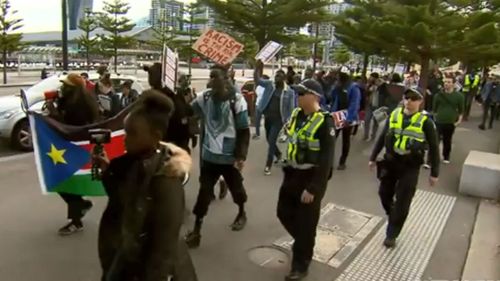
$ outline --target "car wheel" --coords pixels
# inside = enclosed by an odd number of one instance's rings
[[[32,151],[33,149],[33,145],[31,131],[28,120],[24,119],[17,123],[14,129],[11,137],[11,141],[14,148],[18,150],[25,151]]]

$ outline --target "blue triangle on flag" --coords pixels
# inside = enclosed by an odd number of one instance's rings
[[[81,147],[63,138],[43,120],[41,116],[35,115],[34,119],[36,134],[36,140],[38,147],[39,158],[45,184],[49,192],[53,190],[59,184],[75,174],[79,170],[90,161],[91,156],[89,152]]]

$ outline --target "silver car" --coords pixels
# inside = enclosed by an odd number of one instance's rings
[[[0,138],[8,139],[13,148],[23,151],[31,151],[33,147],[28,119],[25,112],[22,110],[20,94],[10,96],[0,97]],[[43,80],[24,91],[27,98],[28,104],[31,110],[41,110],[44,103],[44,92],[56,90],[60,88],[62,84],[60,80],[64,78],[64,74],[50,76],[50,77]],[[129,80],[133,81],[132,88],[140,94],[143,90],[142,84],[133,76],[111,74],[111,78],[116,94],[121,92],[120,86],[124,81]],[[89,80],[96,82],[98,79],[98,74],[90,74]]]

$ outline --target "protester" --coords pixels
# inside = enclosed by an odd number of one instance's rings
[[[129,80],[127,80],[122,83],[121,88],[120,106],[120,110],[125,108],[136,101],[138,99],[139,95],[136,90],[132,89],[132,87],[133,81]]]
[[[74,73],[70,73],[61,81],[63,84],[60,90],[60,97],[56,99],[57,107],[51,101],[47,101],[47,108],[51,117],[65,124],[76,126],[81,126],[91,124],[95,122],[99,119],[99,110],[97,102],[85,90],[85,80],[79,75]],[[84,226],[82,222],[82,218],[93,206],[91,201],[83,199],[80,195],[65,193],[59,193],[68,206],[68,214],[67,216],[70,221],[58,230],[59,235],[70,235],[76,232],[83,230]]]
[[[291,65],[287,67],[286,78],[286,82],[289,86],[294,84],[294,77],[296,74],[296,73]]]
[[[262,72],[264,64],[260,60],[257,61],[254,73],[254,78],[255,84],[264,87],[265,89],[259,104],[257,104],[257,110],[263,113],[265,118],[265,123],[266,137],[268,144],[268,151],[264,171],[264,175],[271,175],[271,169],[274,157],[278,162],[282,156],[276,144],[280,132],[284,124],[289,118],[294,107],[294,91],[285,84],[285,74],[282,70],[278,70],[274,78],[274,83],[269,80],[262,80],[260,74]]]
[[[424,102],[426,111],[431,112],[433,107],[433,100],[436,95],[442,91],[443,91],[443,76],[438,67],[437,66],[433,69],[435,70],[430,74],[428,82],[428,93],[425,97],[425,101]]]
[[[260,132],[261,120],[263,113],[258,110],[260,109],[256,108],[256,112],[255,119],[254,124],[255,122],[255,134],[251,137],[256,140],[260,138]],[[256,103],[257,105],[261,102],[263,94],[266,88],[260,85],[256,85],[258,86],[255,88],[256,98]],[[261,79],[265,80],[269,80],[270,78],[269,76],[264,74],[265,75],[262,75]]]
[[[331,174],[334,148],[334,138],[335,130],[329,113],[321,110],[319,103],[322,93],[322,86],[316,81],[310,79],[293,86],[299,97],[299,107],[293,111],[291,118],[286,127],[288,149],[283,170],[284,176],[280,190],[277,211],[277,216],[284,227],[294,240],[292,248],[293,255],[291,269],[285,280],[301,280],[307,276],[309,266],[312,260],[316,234],[316,229],[320,215],[321,202],[326,190],[328,180]]]
[[[85,80],[85,87],[88,93],[91,93],[93,96],[95,93],[95,85],[91,80],[90,82],[88,73],[84,72],[79,75]]]
[[[351,82],[348,74],[344,72],[340,72],[338,82],[332,94],[334,102],[332,106],[332,112],[347,110],[345,125],[337,130],[336,137],[338,138],[339,134],[342,133],[342,152],[337,170],[346,170],[346,163],[350,148],[351,135],[354,123],[358,120],[358,116],[361,94],[358,86]]]
[[[191,159],[186,151],[174,145],[159,142],[164,138],[163,134],[174,109],[171,101],[161,93],[154,90],[149,90],[143,94],[125,120],[125,141],[126,153],[110,162],[105,154],[93,156],[103,171],[102,181],[108,196],[108,203],[100,221],[98,242],[99,255],[102,271],[102,280],[111,281],[155,280],[175,280],[196,281],[197,277],[186,246],[179,236],[184,214],[185,197],[182,182],[191,165]]]
[[[482,105],[483,109],[482,121],[479,127],[482,131],[486,129],[486,122],[489,116],[488,128],[492,130],[494,118],[498,119],[498,115],[500,110],[500,75],[496,75],[490,79],[485,85],[481,91],[481,96],[483,101]]]
[[[111,79],[109,73],[105,73],[102,77],[97,83],[95,87],[95,90],[101,113],[104,118],[110,118],[116,115],[120,110],[120,100],[119,96],[115,93]]]
[[[443,141],[443,149],[442,153],[443,159],[443,163],[448,164],[450,163],[450,155],[452,147],[452,140],[455,129],[462,121],[464,109],[464,96],[454,90],[455,83],[455,79],[451,77],[446,77],[444,80],[444,91],[437,94],[434,98],[434,103],[432,108],[434,119],[436,123],[439,139]]]
[[[182,95],[176,95],[175,92],[162,84],[162,63],[154,63],[153,65],[144,67],[144,70],[148,72],[148,80],[149,84],[152,88],[161,92],[173,101],[175,109],[166,133],[165,132],[163,141],[171,142],[189,152],[190,151],[189,144],[191,137],[188,120],[193,114],[193,110]]]
[[[389,120],[385,125],[383,133],[378,138],[372,152],[369,163],[370,170],[377,166],[377,176],[380,181],[379,194],[382,205],[388,217],[388,224],[386,232],[386,237],[383,243],[388,249],[396,246],[396,241],[402,229],[408,214],[412,199],[416,191],[420,167],[424,161],[425,148],[429,148],[432,169],[429,180],[431,187],[437,183],[439,172],[439,150],[435,126],[433,121],[425,114],[419,111],[423,100],[423,95],[419,90],[407,89],[404,94],[404,108],[398,107],[392,112]],[[385,145],[384,160],[375,163],[378,155]]]
[[[47,78],[48,76],[48,72],[46,68],[44,67],[41,72],[41,79],[43,80]]]
[[[247,108],[244,98],[237,92],[228,75],[227,68],[217,65],[210,72],[210,88],[196,98],[192,104],[195,115],[202,118],[202,126],[201,155],[200,188],[193,212],[196,216],[193,230],[189,232],[185,238],[186,242],[190,248],[199,247],[201,239],[201,229],[203,220],[207,213],[209,205],[212,199],[214,186],[218,179],[222,175],[232,195],[234,203],[238,205],[238,213],[231,227],[233,231],[240,231],[246,226],[247,218],[244,206],[247,200],[247,195],[243,183],[242,169],[247,156],[250,136]]]
[[[382,79],[380,77],[378,73],[375,72],[370,74],[367,87],[367,97],[365,105],[364,132],[363,140],[370,141],[375,139],[378,129],[379,125],[376,119],[373,115],[373,112],[383,106],[386,99],[388,95],[387,92],[387,83]]]

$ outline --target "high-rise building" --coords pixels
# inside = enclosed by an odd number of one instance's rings
[[[178,19],[183,16],[184,3],[178,1],[172,0],[152,0],[151,5],[150,13],[149,22],[153,27],[158,27],[161,25],[166,28],[171,28],[177,30],[183,30],[183,23]]]
[[[195,19],[201,19],[205,21],[204,23],[196,24],[193,25],[192,29],[202,31],[209,28],[214,28],[215,26],[215,12],[210,8],[206,6],[203,6],[199,8],[199,12],[195,15]]]
[[[80,21],[85,15],[85,10],[87,9],[92,10],[93,4],[93,0],[71,0],[69,1],[68,2],[68,6],[69,26],[69,30],[74,30],[78,29],[78,26]]]

